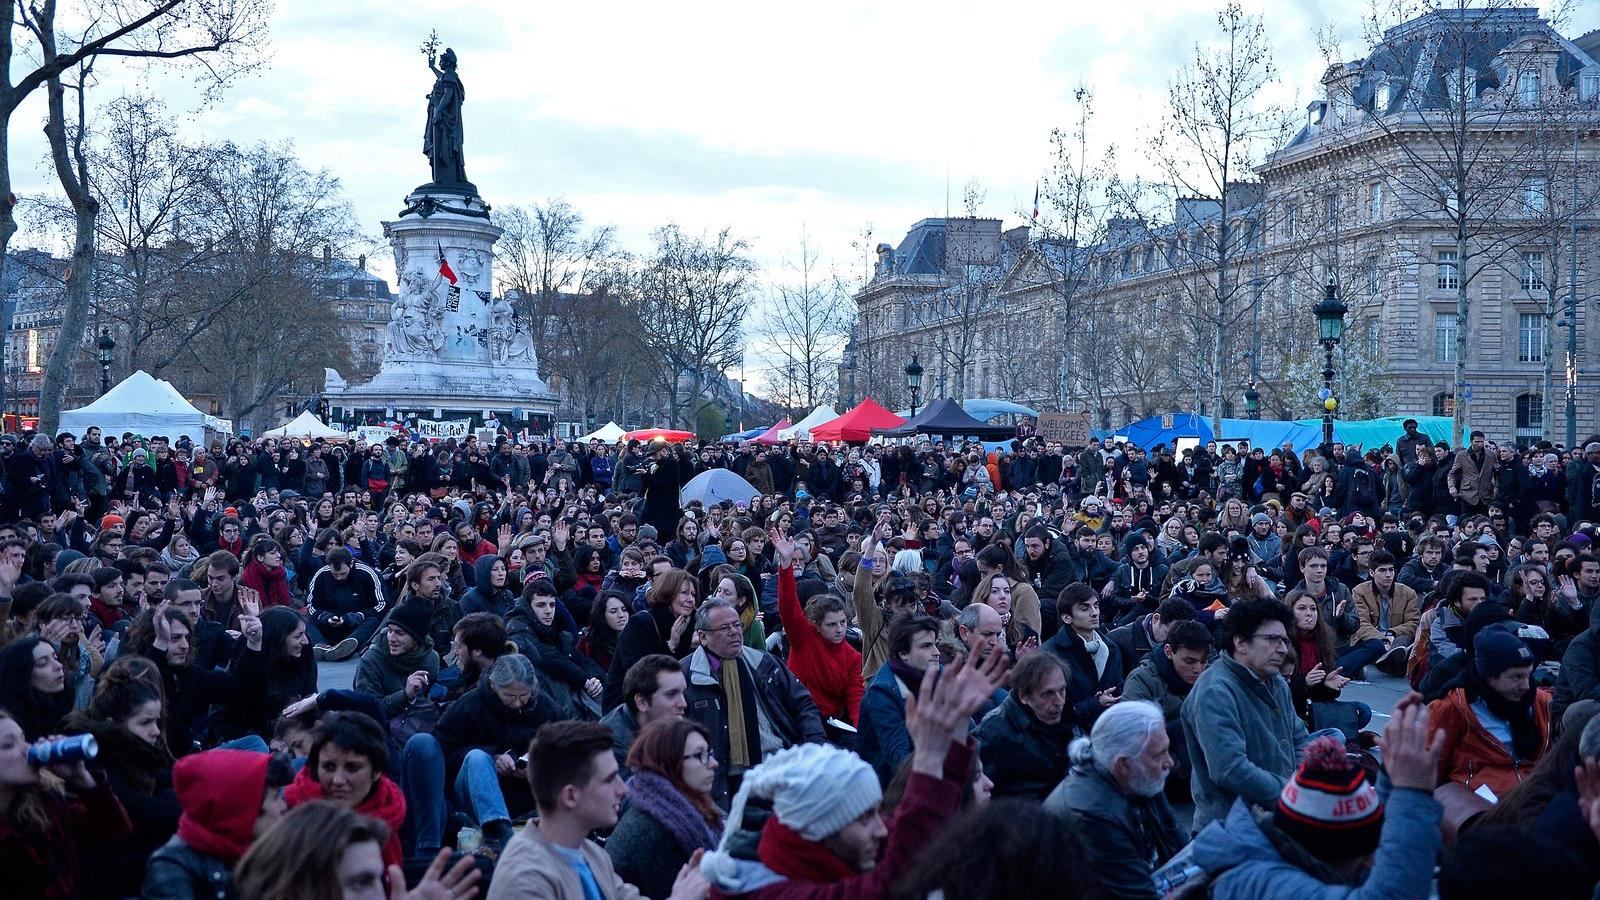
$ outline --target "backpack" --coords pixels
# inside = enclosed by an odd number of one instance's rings
[[[1372,474],[1364,467],[1358,467],[1353,471],[1350,486],[1350,505],[1364,509],[1376,505],[1377,499],[1372,480]]]

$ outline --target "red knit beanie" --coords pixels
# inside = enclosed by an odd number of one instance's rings
[[[1319,858],[1331,862],[1363,857],[1375,851],[1379,843],[1383,816],[1383,807],[1372,784],[1367,781],[1364,772],[1348,758],[1344,743],[1336,737],[1326,736],[1312,741],[1306,748],[1301,766],[1281,791],[1273,816],[1274,825]]]

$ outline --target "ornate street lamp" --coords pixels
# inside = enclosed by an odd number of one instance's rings
[[[904,370],[906,382],[911,397],[910,410],[913,417],[917,414],[917,408],[919,403],[922,378],[924,371],[918,360],[918,356],[914,353],[911,360]]]
[[[114,361],[116,343],[107,330],[103,327],[97,342],[98,360],[101,370],[101,379],[100,394],[104,395],[109,389],[109,370]]]
[[[1323,371],[1324,388],[1322,392],[1324,447],[1330,449],[1333,443],[1334,413],[1338,406],[1338,401],[1333,392],[1333,352],[1341,342],[1345,316],[1348,311],[1346,304],[1340,299],[1337,283],[1329,282],[1324,297],[1313,309],[1319,327],[1319,340],[1325,351],[1325,365]]]
[[[1253,377],[1248,383],[1243,395],[1247,419],[1260,420],[1260,393],[1257,389],[1255,380]]]

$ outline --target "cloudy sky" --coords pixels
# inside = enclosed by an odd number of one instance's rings
[[[1049,160],[1049,132],[1070,125],[1073,91],[1085,84],[1096,93],[1097,134],[1120,147],[1126,170],[1139,170],[1141,140],[1159,123],[1167,82],[1215,30],[1215,6],[1207,0],[1146,0],[1142,3],[976,2],[937,0],[779,4],[696,0],[686,3],[580,3],[408,0],[277,0],[269,67],[238,82],[217,102],[200,110],[181,79],[142,80],[106,64],[102,99],[122,90],[156,92],[185,115],[184,128],[197,139],[292,141],[303,161],[340,177],[364,226],[375,235],[409,189],[429,178],[420,142],[431,75],[418,48],[432,28],[457,52],[465,87],[467,173],[493,205],[524,204],[564,196],[593,223],[613,223],[626,247],[643,249],[653,228],[672,221],[695,233],[731,226],[766,268],[779,269],[805,231],[827,260],[859,273],[863,258],[850,247],[870,225],[873,242],[897,242],[915,220],[960,208],[961,186],[975,180],[986,191],[982,213],[1020,224]],[[1262,12],[1282,77],[1279,99],[1297,107],[1315,97],[1324,61],[1316,35],[1330,27],[1350,59],[1364,54],[1359,2],[1331,0],[1249,0],[1245,8]],[[22,194],[48,188],[40,102],[13,119],[13,173]],[[1600,25],[1600,2],[1581,2],[1565,30],[1570,36]]]

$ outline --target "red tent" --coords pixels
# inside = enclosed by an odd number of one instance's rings
[[[632,431],[625,433],[623,437],[626,440],[653,441],[657,440],[675,443],[693,440],[695,436],[694,432],[675,430],[651,428]]]
[[[777,444],[782,442],[777,436],[777,433],[792,426],[792,424],[789,418],[785,417],[766,431],[752,439],[753,442],[761,444]]]
[[[811,429],[812,441],[831,441],[864,442],[871,437],[873,429],[892,428],[904,424],[906,420],[889,411],[869,397],[857,406],[835,419]]]

